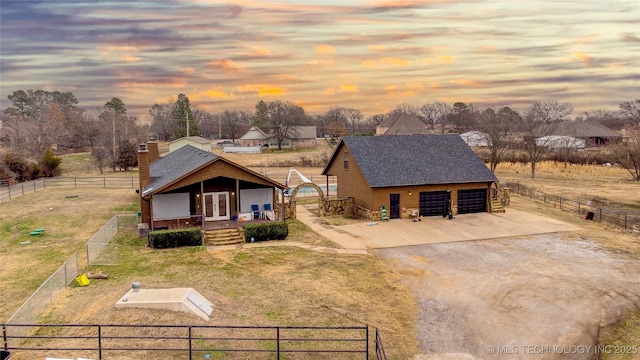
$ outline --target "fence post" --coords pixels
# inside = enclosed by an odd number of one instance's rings
[[[102,354],[101,329],[101,325],[98,325],[98,359],[102,360],[103,359]]]
[[[103,188],[106,188],[106,177],[103,177]]]
[[[277,359],[279,360],[280,358],[280,327],[276,327],[276,331],[277,351]]]
[[[560,210],[562,210],[562,199],[563,198],[559,197],[559,202]]]
[[[581,205],[579,201],[578,203],[578,215],[582,214],[581,213]]]
[[[77,188],[77,179],[78,178],[74,177],[74,188]]]
[[[192,328],[190,325],[188,328],[188,342],[189,356],[189,360],[192,360]]]
[[[365,328],[366,336],[366,359],[369,359],[369,325],[367,324]],[[377,346],[377,328],[376,330],[376,348]]]
[[[9,184],[8,188],[8,192],[9,200],[11,200],[11,187]]]
[[[627,216],[629,215],[625,214],[624,228],[626,231],[627,227]]]
[[[21,183],[22,195],[24,195],[24,183],[25,182]]]
[[[34,188],[34,194],[36,191],[36,182],[38,181],[34,180],[33,182]]]
[[[602,208],[599,208],[599,221],[602,222]]]

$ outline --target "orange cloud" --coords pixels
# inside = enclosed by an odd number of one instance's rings
[[[285,95],[286,91],[282,88],[276,86],[264,84],[244,84],[246,85],[241,85],[237,87],[239,93],[245,93],[256,92],[261,97],[273,96],[277,97],[278,96]]]
[[[418,90],[419,89],[423,89],[423,85],[420,83],[407,83],[406,85],[408,89]]]
[[[335,89],[333,88],[327,88],[324,92],[325,95],[331,95],[335,94]]]
[[[592,67],[594,64],[594,60],[590,55],[583,53],[574,53],[573,56],[573,58],[578,59],[576,60],[582,61],[584,65],[588,67]]]
[[[233,60],[229,59],[218,59],[207,63],[209,67],[221,70],[228,71],[235,71],[239,69],[239,68]]]
[[[272,55],[272,53],[269,49],[265,47],[261,47],[255,46],[256,47],[251,47],[251,56],[258,57],[267,57]]]
[[[348,84],[346,85],[340,85],[339,88],[341,92],[350,92],[357,93],[358,91],[358,86],[354,85]]]
[[[137,62],[142,58],[134,56],[127,54],[122,57],[122,60],[126,62]]]
[[[437,59],[439,63],[453,63],[456,61],[456,57],[454,56],[445,55],[441,56],[438,56]]]
[[[225,92],[219,89],[211,89],[198,93],[189,95],[191,101],[199,101],[203,99],[209,98],[222,99],[234,99],[236,98],[235,94]]]
[[[336,50],[334,46],[323,44],[319,45],[316,45],[315,48],[315,52],[321,54],[335,54]]]

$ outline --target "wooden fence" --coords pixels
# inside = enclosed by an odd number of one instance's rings
[[[621,210],[608,209],[594,205],[589,201],[583,202],[562,197],[558,195],[545,193],[518,183],[504,183],[502,188],[509,188],[511,193],[548,206],[556,208],[562,211],[573,213],[588,220],[592,220],[624,228],[626,230],[631,230],[635,232],[640,232],[640,214],[636,212]]]

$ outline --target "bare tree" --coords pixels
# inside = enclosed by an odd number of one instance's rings
[[[440,102],[433,103],[428,103],[421,106],[419,110],[419,117],[425,122],[427,126],[430,130],[434,131],[437,124],[442,124],[442,131],[444,134],[445,128],[445,124],[447,121],[449,114],[451,114],[452,110],[448,104]]]
[[[166,141],[170,139],[172,133],[176,130],[175,127],[176,123],[172,120],[171,109],[172,105],[168,103],[163,104],[154,104],[149,110],[149,114],[152,120],[151,119],[150,131],[158,136],[158,140]]]
[[[635,181],[640,181],[640,129],[635,129],[629,133],[629,137],[623,142],[610,145],[609,150],[615,162],[628,171]]]
[[[542,122],[546,124],[565,120],[568,115],[573,111],[573,106],[569,103],[561,103],[555,100],[551,100],[549,101],[537,101],[532,104],[528,111],[534,117],[536,122]]]
[[[290,102],[284,102],[279,100],[267,103],[265,117],[276,139],[278,145],[278,149],[282,150],[282,143],[285,138],[296,135],[291,127],[304,123],[306,119],[305,112],[303,108]]]
[[[487,141],[490,152],[490,168],[493,173],[497,166],[503,159],[509,147],[509,140],[513,132],[519,125],[521,121],[519,114],[508,107],[503,107],[496,114],[492,108],[488,108],[480,114],[479,129],[487,134]]]
[[[234,110],[230,111],[226,110],[218,115],[218,116],[223,126],[224,133],[228,135],[226,137],[230,138],[234,140],[239,137],[243,133],[247,131],[251,124],[252,118],[252,114],[248,112],[244,111]]]
[[[531,178],[535,178],[536,167],[539,161],[543,159],[544,155],[548,152],[549,141],[539,140],[550,134],[549,133],[550,126],[546,126],[548,118],[549,120],[553,116],[541,110],[545,107],[541,107],[539,102],[535,102],[527,111],[523,119],[522,118],[520,129],[524,137],[523,145],[527,153],[531,168]]]
[[[640,128],[640,98],[632,101],[628,101],[620,104],[620,113],[622,117],[635,124],[636,127]]]
[[[363,118],[363,114],[358,109],[352,108],[345,108],[344,110],[347,121],[351,126],[351,135],[355,135],[356,131],[356,127],[359,125]]]
[[[420,108],[413,105],[403,103],[396,105],[396,108],[388,113],[388,116],[392,116],[392,115],[400,113],[413,115],[415,116],[419,116],[420,114]]]

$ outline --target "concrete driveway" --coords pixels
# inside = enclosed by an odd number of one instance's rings
[[[459,215],[450,220],[440,216],[423,218],[419,223],[408,219],[396,219],[386,222],[375,221],[375,225],[365,222],[347,225],[335,226],[329,225],[309,211],[314,205],[297,206],[297,218],[315,231],[347,249],[378,249],[417,245],[511,237],[580,230],[580,228],[561,221],[509,208],[506,213],[480,213]]]

